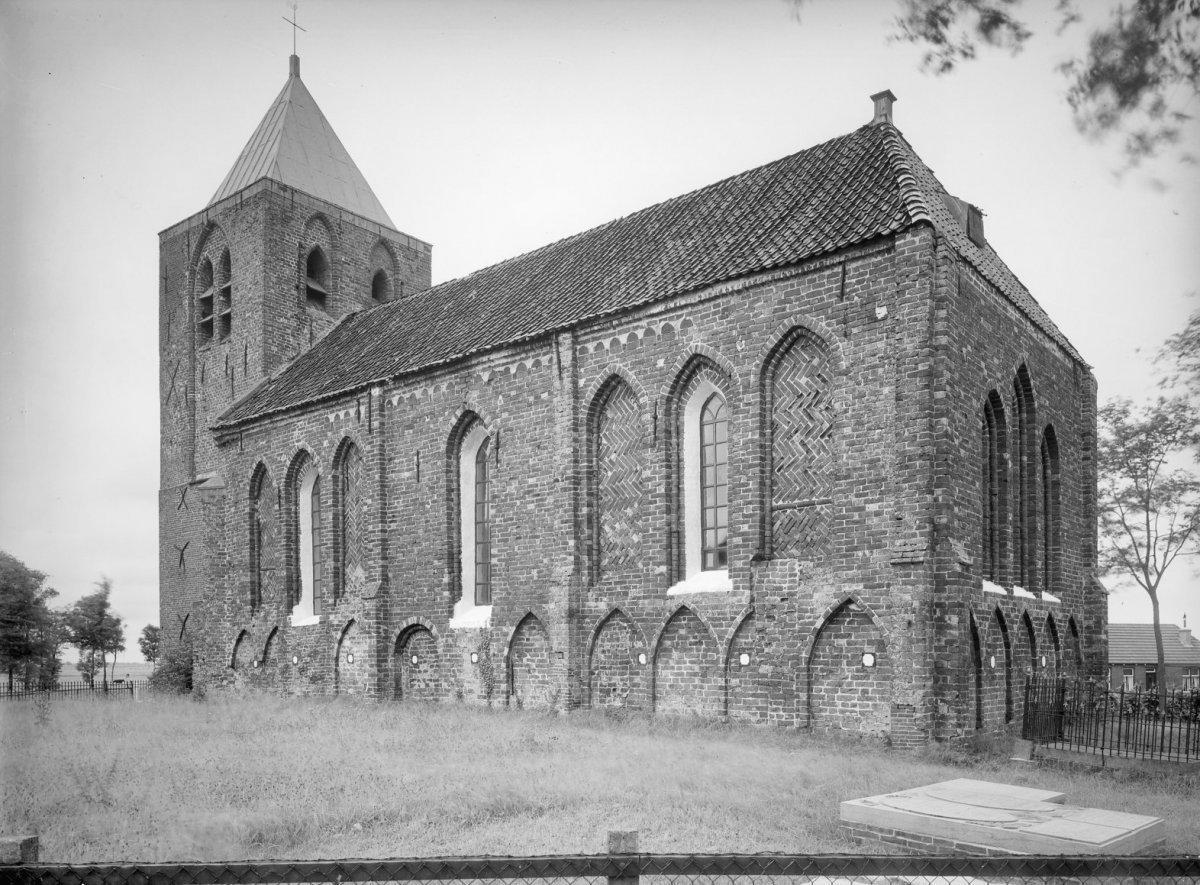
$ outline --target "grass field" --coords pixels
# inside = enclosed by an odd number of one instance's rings
[[[45,725],[30,702],[0,706],[0,831],[41,835],[43,859],[55,861],[142,861],[598,852],[609,829],[638,829],[643,850],[665,852],[853,851],[835,829],[839,800],[968,776],[1064,791],[1069,802],[1163,816],[1169,829],[1165,853],[1200,852],[1200,781],[1075,773],[1009,763],[1003,754],[969,760],[945,747],[914,755],[872,745],[790,732],[635,718],[620,721],[587,712],[564,717],[465,708],[262,698],[218,700],[159,698],[137,703],[81,700],[55,703]]]

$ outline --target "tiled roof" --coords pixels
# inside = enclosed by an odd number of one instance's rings
[[[1108,627],[1108,659],[1110,664],[1121,664],[1156,663],[1157,656],[1153,625],[1142,623],[1110,623]],[[1173,624],[1161,624],[1165,661],[1171,664],[1200,665],[1200,640],[1193,638],[1188,630],[1186,641],[1178,626]]]
[[[354,390],[482,351],[712,285],[788,265],[928,221],[944,232],[952,244],[1037,324],[1077,358],[1074,349],[991,248],[975,246],[945,205],[945,191],[891,124],[871,124],[835,139],[406,298],[350,315],[278,375],[256,388],[221,417],[218,426],[229,426]]]
[[[269,108],[209,204],[214,204],[263,178],[269,178],[314,196],[393,229],[392,221],[300,78],[298,58],[292,56],[289,76],[281,92]]]

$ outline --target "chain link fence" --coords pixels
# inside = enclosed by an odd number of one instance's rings
[[[1169,857],[1102,857],[1012,856],[1001,857],[766,854],[724,855],[600,854],[594,855],[525,857],[459,857],[377,860],[270,861],[191,864],[12,864],[0,867],[0,882],[21,885],[232,885],[255,883],[406,883],[451,882],[463,885],[742,885],[774,885],[876,883],[880,885],[974,885],[978,883],[1092,883],[1200,883],[1200,858],[1193,856]]]

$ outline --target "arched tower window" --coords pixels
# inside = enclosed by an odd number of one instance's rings
[[[1007,512],[1008,490],[1007,435],[1004,407],[998,393],[992,390],[984,404],[982,422],[982,443],[981,460],[982,574],[984,578],[998,584],[1003,583],[1007,553]]]
[[[714,393],[704,404],[700,419],[700,463],[701,475],[700,486],[701,508],[701,566],[703,570],[728,568],[728,411],[724,400],[719,393]]]
[[[1041,554],[1044,590],[1053,594],[1058,592],[1060,579],[1060,557],[1062,548],[1061,529],[1061,484],[1059,450],[1053,426],[1047,426],[1043,434],[1040,453],[1043,526],[1041,536]]]
[[[391,283],[387,273],[384,269],[379,269],[373,274],[371,285],[371,296],[374,301],[381,303],[389,300],[391,289]]]
[[[323,249],[319,246],[314,246],[308,253],[306,260],[306,300],[308,304],[322,309],[326,307],[330,287],[329,274],[329,264]]]
[[[403,294],[403,282],[399,279],[398,266],[392,247],[382,239],[375,244],[369,256],[368,272],[370,283],[370,297],[373,303],[383,303]]]
[[[224,248],[218,262],[215,283],[215,303],[214,307],[215,333],[218,340],[224,340],[228,338],[232,329],[232,280],[231,259],[229,250]]]
[[[212,342],[214,335],[214,273],[211,261],[206,257],[202,261],[197,271],[195,288],[196,294],[196,318],[198,336],[200,343]]]
[[[454,607],[454,618],[476,615],[485,619],[492,603],[493,577],[491,549],[492,537],[494,448],[490,437],[482,422],[475,418],[458,438],[457,449],[451,448],[451,459],[457,470],[452,490],[457,511],[454,518],[457,525],[457,548],[454,552],[458,563],[459,597]]]

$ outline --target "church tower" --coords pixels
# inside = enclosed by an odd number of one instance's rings
[[[223,599],[225,478],[221,476],[211,426],[234,402],[275,375],[348,314],[429,288],[432,246],[398,230],[302,81],[298,56],[292,54],[286,81],[206,208],[160,233],[160,493],[159,497],[160,613],[164,650],[202,637],[204,603]]]

